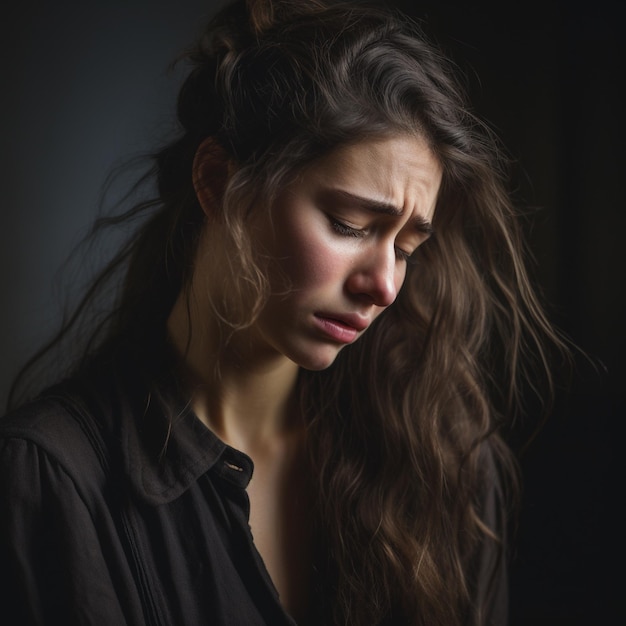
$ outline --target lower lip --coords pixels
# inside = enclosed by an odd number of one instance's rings
[[[329,318],[314,316],[316,324],[327,336],[337,342],[346,344],[351,343],[357,338],[359,332],[355,328],[347,325],[337,320]]]

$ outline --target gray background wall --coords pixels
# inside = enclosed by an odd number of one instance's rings
[[[612,625],[625,616],[620,595],[624,577],[607,571],[624,556],[617,504],[624,491],[619,429],[626,414],[624,348],[624,269],[626,265],[624,179],[624,45],[617,2],[600,1],[579,10],[567,2],[501,3],[503,7],[457,1],[421,2],[395,2],[426,22],[426,27],[466,72],[470,92],[478,112],[491,121],[514,157],[513,185],[521,202],[537,210],[529,234],[537,262],[536,277],[551,306],[553,317],[582,347],[606,365],[609,373],[596,375],[581,362],[570,394],[560,394],[554,414],[523,460],[526,490],[513,576],[513,626]],[[0,221],[0,400],[3,404],[9,380],[23,360],[53,328],[63,297],[53,287],[57,270],[92,220],[103,180],[115,162],[157,145],[172,129],[173,103],[181,75],[165,73],[168,63],[191,38],[217,1],[113,0],[61,0],[53,3],[36,0],[3,9],[0,65],[0,176],[2,195]]]
[[[91,223],[99,200],[101,185],[114,163],[155,147],[172,129],[175,97],[181,76],[167,71],[171,61],[193,38],[205,16],[217,5],[217,1],[89,1],[62,0],[54,3],[38,0],[14,5],[8,15],[4,13],[0,74],[2,78],[0,164],[3,204],[0,214],[0,342],[2,357],[0,364],[0,403],[4,405],[8,382],[25,355],[37,347],[55,324],[63,300],[57,270]]]

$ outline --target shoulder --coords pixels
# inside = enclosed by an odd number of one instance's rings
[[[3,443],[17,439],[30,441],[43,447],[53,449],[69,439],[74,440],[81,432],[81,428],[75,417],[68,409],[67,403],[60,394],[51,393],[36,399],[12,411],[0,418],[0,439]]]
[[[106,466],[102,432],[103,426],[84,406],[80,410],[71,408],[74,401],[68,396],[50,394],[29,403],[0,419],[0,482],[9,485],[22,484],[25,489],[29,482],[43,480],[43,474],[58,473],[65,475],[78,488],[103,480]]]
[[[18,449],[23,450],[22,463],[32,463],[36,457],[44,457],[60,466],[71,476],[80,481],[85,475],[90,478],[107,472],[111,466],[119,463],[123,437],[121,432],[123,419],[133,420],[128,416],[130,402],[128,390],[122,383],[124,378],[109,355],[104,355],[87,364],[73,376],[42,392],[40,396],[6,415],[0,419],[0,462],[5,468],[7,455],[15,455]]]
[[[21,450],[19,461],[31,474],[36,471],[37,457],[43,455],[63,469],[89,495],[93,495],[108,482],[117,490],[122,486],[132,496],[155,506],[177,498],[214,465],[226,446],[197,419],[180,389],[169,357],[148,367],[144,361],[134,360],[132,350],[128,347],[100,355],[73,377],[46,392],[37,400],[0,420],[0,482],[9,472],[19,481],[19,471],[12,467],[18,461],[17,450]]]

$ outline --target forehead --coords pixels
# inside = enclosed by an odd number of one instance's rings
[[[414,136],[393,136],[387,138],[363,141],[336,149],[318,161],[304,175],[315,183],[344,190],[351,193],[394,206],[403,211],[412,211],[417,208],[427,218],[431,219],[442,176],[441,165],[423,138]]]

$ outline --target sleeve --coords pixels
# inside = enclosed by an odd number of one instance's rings
[[[45,624],[118,625],[126,624],[93,520],[72,479],[60,464],[33,442],[19,438],[0,439],[0,608],[3,624],[25,626]]]

